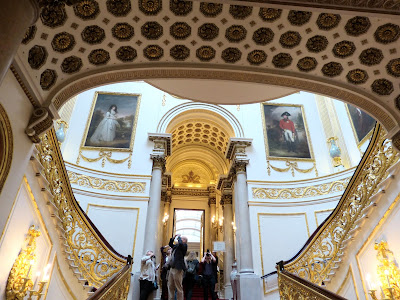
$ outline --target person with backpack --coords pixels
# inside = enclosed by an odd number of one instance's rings
[[[185,275],[184,281],[185,289],[185,294],[186,300],[191,300],[193,289],[197,279],[197,274],[199,267],[199,262],[197,259],[196,252],[192,251],[191,251],[186,260],[187,268]]]

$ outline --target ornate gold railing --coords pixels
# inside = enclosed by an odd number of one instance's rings
[[[44,175],[49,184],[49,190],[53,197],[52,203],[56,210],[55,214],[58,217],[61,230],[65,240],[66,252],[73,261],[73,267],[77,268],[89,284],[97,288],[101,286],[111,277],[123,268],[126,264],[127,258],[121,255],[114,250],[84,213],[75,199],[70,185],[59,146],[55,134],[54,129],[52,129],[41,137],[41,141],[37,146],[38,154],[38,158],[43,167]]]
[[[94,292],[94,294],[90,296],[87,300],[108,300],[123,299],[127,299],[128,294],[130,285],[131,277],[131,271],[132,265],[128,264],[124,267],[117,273],[112,277],[102,286]]]
[[[284,269],[288,272],[295,274],[315,284],[320,284],[327,278],[333,267],[341,261],[340,257],[343,255],[344,248],[354,232],[358,227],[357,222],[362,218],[366,208],[371,205],[371,198],[378,190],[378,184],[387,177],[389,168],[398,161],[398,157],[392,147],[391,141],[386,139],[384,129],[377,123],[370,144],[336,208],[331,214],[318,228],[295,257],[283,263]]]
[[[282,270],[283,271],[278,271],[278,283],[280,295],[280,299],[290,300],[293,299],[304,299],[327,300],[346,300],[346,299],[323,288],[286,271]]]

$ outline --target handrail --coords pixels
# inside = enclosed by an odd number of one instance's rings
[[[334,210],[329,216],[316,230],[296,255],[283,263],[285,270],[307,280],[317,284],[321,284],[331,271],[333,266],[339,263],[345,246],[350,239],[352,234],[358,227],[356,222],[362,218],[364,210],[371,205],[371,197],[377,192],[379,183],[386,178],[388,168],[398,161],[398,157],[393,149],[390,141],[386,139],[384,129],[378,124],[376,124],[370,143],[338,204]]]
[[[38,160],[42,164],[44,176],[48,182],[49,191],[53,198],[51,201],[56,210],[56,214],[60,222],[59,226],[62,231],[62,235],[65,239],[66,252],[73,261],[74,266],[78,269],[91,286],[98,288],[104,284],[107,280],[123,268],[126,262],[127,258],[120,254],[111,246],[92,222],[83,211],[77,202],[72,191],[72,190],[54,129],[51,129],[41,137],[41,141],[37,146],[38,154]]]
[[[261,279],[265,279],[275,274],[277,274],[277,271],[273,271],[273,272],[268,273],[262,276],[261,275]]]
[[[278,271],[278,284],[280,288],[280,293],[281,299],[307,299],[330,300],[345,300],[347,299],[319,286],[304,279],[298,276],[284,270]]]
[[[90,296],[87,300],[91,300],[122,299],[126,299],[129,291],[131,275],[131,271],[132,265],[128,263],[117,273],[112,276],[107,282],[94,292],[94,294]]]

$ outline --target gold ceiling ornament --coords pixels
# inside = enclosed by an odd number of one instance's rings
[[[120,192],[127,193],[145,193],[146,182],[133,182],[123,181],[111,180],[89,176],[83,174],[79,174],[68,170],[68,175],[70,183],[79,185],[81,187],[86,187],[100,190]]]
[[[378,190],[378,186],[388,175],[388,169],[397,162],[399,158],[393,148],[391,141],[386,138],[386,132],[377,123],[370,144],[364,155],[342,197],[337,206],[333,212],[315,234],[309,242],[299,254],[284,265],[285,270],[303,278],[316,284],[320,284],[324,281],[329,281],[332,269],[338,267],[345,250],[346,243],[350,240],[357,226],[356,222],[362,218],[366,209],[371,205],[372,197]]]
[[[185,183],[200,183],[200,177],[199,175],[195,175],[193,171],[191,171],[193,170],[189,171],[188,175],[182,175],[182,182]]]
[[[378,252],[376,256],[379,263],[377,267],[377,274],[381,284],[383,290],[385,295],[389,299],[400,299],[400,271],[395,259],[392,251],[390,250],[386,241],[383,240],[378,243],[375,243],[374,249]]]
[[[62,229],[61,237],[64,239],[65,252],[74,265],[90,285],[97,288],[101,286],[112,276],[122,269],[126,263],[126,259],[109,247],[107,242],[103,238],[98,235],[96,230],[91,223],[89,223],[74,197],[62,157],[54,129],[51,129],[40,138],[40,142],[37,146],[38,153],[37,158],[44,168],[44,175],[49,184],[49,189],[52,194],[52,203],[55,208],[55,213],[60,223],[58,226]]]
[[[81,158],[85,161],[90,163],[95,162],[102,160],[102,164],[101,165],[103,169],[105,165],[106,160],[107,161],[114,164],[121,164],[127,161],[128,159],[128,169],[132,168],[131,167],[131,163],[132,153],[129,153],[128,157],[127,157],[123,159],[115,159],[111,158],[112,154],[112,151],[102,151],[104,150],[99,151],[99,156],[95,158],[91,158],[87,157],[82,154],[82,150],[80,150],[79,153],[76,163],[78,166]]]
[[[252,188],[253,199],[290,199],[312,197],[334,193],[343,192],[347,186],[349,182],[351,177],[343,179],[317,185],[303,187],[291,188]]]
[[[33,225],[28,229],[28,234],[26,239],[27,243],[26,247],[21,250],[13,265],[8,277],[6,289],[6,300],[17,300],[24,299],[28,291],[32,289],[34,285],[32,278],[31,269],[36,260],[36,256],[35,252],[36,248],[36,238],[40,236],[41,232]]]
[[[298,165],[297,161],[292,162],[288,160],[285,163],[286,167],[282,168],[276,167],[272,165],[271,164],[269,160],[267,160],[267,169],[269,177],[271,174],[271,169],[275,171],[280,172],[282,173],[291,171],[292,176],[295,177],[295,171],[302,173],[309,173],[314,170],[315,170],[315,176],[318,177],[318,171],[316,167],[316,163],[314,162],[313,161],[313,165],[311,168],[303,169],[299,168]]]

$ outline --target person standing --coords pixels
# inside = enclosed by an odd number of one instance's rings
[[[283,134],[284,140],[286,143],[288,150],[288,152],[295,152],[295,134],[296,132],[294,124],[289,118],[289,116],[292,116],[287,112],[283,112],[281,116],[282,118],[280,121],[279,126],[281,129]]]
[[[151,250],[150,250],[146,252],[145,256],[142,257],[141,262],[141,267],[139,280],[140,282],[140,300],[147,300],[148,297],[154,289],[155,274],[156,270],[155,263],[155,256],[153,251]]]
[[[216,300],[215,289],[216,280],[214,271],[216,267],[216,259],[208,249],[201,261],[202,269],[203,280],[204,292],[204,300],[208,300],[209,291],[210,292],[212,300]]]
[[[104,142],[110,142],[114,141],[116,134],[116,129],[120,127],[120,125],[117,120],[117,116],[118,110],[116,105],[112,104],[109,108],[104,118],[103,119],[98,125],[96,129],[90,139],[91,144],[92,143],[97,144]]]
[[[196,256],[196,252],[192,251],[191,251],[186,260],[187,268],[184,280],[186,289],[185,290],[186,296],[186,300],[191,300],[192,296],[193,288],[195,284],[198,270],[199,268],[199,261],[198,261]]]
[[[169,245],[172,249],[172,256],[169,264],[170,268],[168,279],[168,296],[169,300],[174,300],[175,290],[176,288],[177,300],[184,300],[183,289],[183,274],[186,269],[184,258],[186,254],[187,250],[187,238],[178,234],[170,239]],[[176,241],[176,244],[173,242]]]
[[[160,249],[162,256],[161,264],[162,266],[160,274],[160,276],[162,283],[162,290],[161,299],[164,300],[168,300],[168,288],[167,281],[168,277],[169,269],[168,263],[171,258],[172,248],[167,245],[166,246],[162,246]]]

